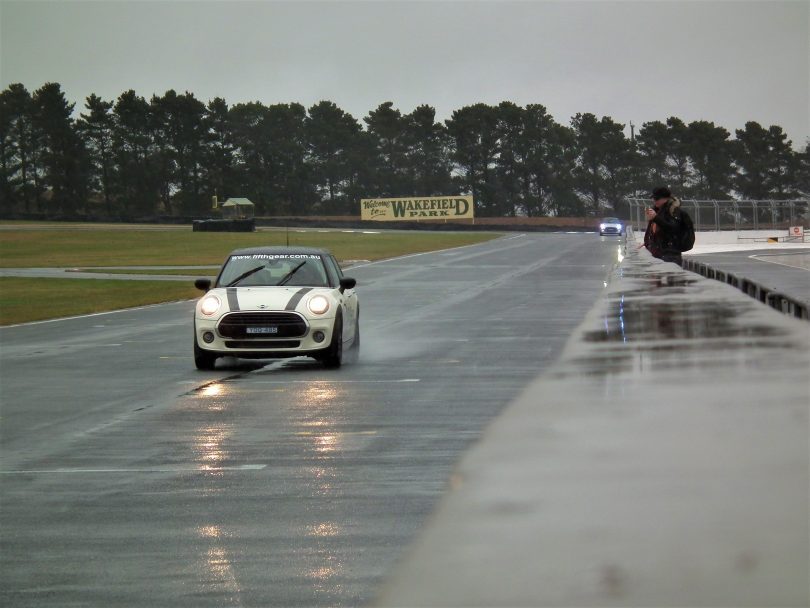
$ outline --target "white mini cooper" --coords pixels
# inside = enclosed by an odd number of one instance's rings
[[[210,279],[196,279],[195,286],[207,293],[197,302],[194,318],[194,356],[196,367],[203,370],[213,370],[217,358],[225,356],[262,359],[310,356],[330,367],[339,367],[341,363],[356,360],[359,353],[360,338],[358,298],[354,290],[357,281],[344,276],[334,256],[327,250],[310,248],[262,247],[232,251],[212,285]]]

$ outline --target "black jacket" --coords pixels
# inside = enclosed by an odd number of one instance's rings
[[[655,258],[672,257],[680,257],[681,253],[679,245],[681,233],[683,229],[683,223],[681,219],[680,200],[672,196],[664,205],[659,208],[655,217],[649,221],[645,234],[644,241],[645,246]]]

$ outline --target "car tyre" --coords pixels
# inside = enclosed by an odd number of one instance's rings
[[[332,339],[322,359],[325,366],[329,368],[339,368],[343,361],[343,327],[342,316],[338,315],[336,319],[332,334]]]
[[[360,352],[360,339],[359,316],[359,311],[355,324],[354,341],[353,339],[352,347],[349,351],[344,358],[347,363],[355,363],[358,361]]]
[[[214,370],[217,355],[202,349],[198,346],[196,335],[196,329],[195,332],[193,349],[195,365],[198,370],[209,371]]]

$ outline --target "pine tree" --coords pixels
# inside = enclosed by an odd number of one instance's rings
[[[69,216],[84,206],[88,188],[87,160],[82,139],[78,135],[73,121],[71,117],[74,105],[67,102],[59,84],[47,83],[35,92],[32,99],[34,110],[34,123],[42,138],[42,152],[41,159],[44,172],[43,181],[52,191],[51,205],[54,210]]]
[[[699,199],[728,199],[734,172],[732,164],[732,145],[729,139],[730,133],[725,129],[707,121],[695,121],[688,125],[686,148],[689,159],[694,171],[692,186],[690,190],[693,196]]]
[[[203,191],[203,165],[205,161],[204,155],[207,132],[204,120],[206,110],[205,105],[190,93],[179,95],[173,90],[169,90],[161,97],[153,96],[150,106],[155,141],[156,155],[160,162],[162,179],[161,190],[164,208],[167,212],[172,213],[175,201],[179,202],[179,209],[183,215],[198,215],[207,213],[210,199]]]
[[[225,200],[232,195],[239,196],[235,189],[235,145],[229,115],[229,107],[223,98],[216,98],[207,104],[204,120],[205,139],[204,165],[205,173],[205,193],[212,197],[217,196],[220,200]]]
[[[400,197],[414,194],[407,185],[405,130],[405,123],[399,110],[393,108],[393,102],[387,102],[382,104],[368,114],[364,119],[367,126],[367,132],[373,139],[375,144],[377,161],[376,168],[376,178],[374,186],[375,193],[379,196],[388,197]]]
[[[15,119],[12,113],[11,98],[11,90],[0,91],[0,214],[9,214],[13,209],[15,201],[14,177],[17,170],[17,160],[18,148],[13,131]]]
[[[130,218],[140,218],[157,214],[161,191],[161,184],[166,182],[156,158],[152,115],[150,107],[143,97],[138,97],[132,89],[119,96],[113,108],[114,118],[113,145],[115,163],[117,168],[113,191],[120,200],[123,212]]]
[[[337,210],[342,210],[348,206],[347,193],[354,173],[352,165],[352,152],[356,148],[361,131],[361,127],[355,118],[330,101],[321,101],[310,108],[304,124],[307,150],[307,162],[310,168],[314,187],[326,214],[335,214]]]
[[[39,161],[41,140],[34,122],[34,104],[30,93],[22,84],[16,83],[11,85],[3,93],[3,110],[7,117],[8,130],[5,140],[6,157],[5,159],[9,192],[8,210],[18,209],[21,203],[25,213],[32,212],[41,192]]]
[[[435,120],[436,111],[432,106],[420,105],[411,113],[403,117],[403,141],[405,149],[405,171],[407,175],[407,184],[408,194],[419,196],[439,196],[453,193],[453,189],[449,153],[449,138],[445,126]]]
[[[113,139],[114,119],[111,111],[114,103],[105,101],[93,94],[86,99],[87,114],[81,114],[77,127],[84,140],[88,156],[90,172],[89,187],[102,195],[107,215],[111,217],[117,214],[113,207],[112,184],[114,177]]]
[[[499,140],[497,108],[484,104],[475,104],[455,111],[446,123],[452,146],[452,156],[456,169],[461,192],[473,195],[477,212],[484,216],[498,216],[498,202],[496,198],[496,169]]]
[[[633,169],[635,162],[632,145],[623,135],[624,125],[616,123],[609,117],[604,117],[598,121],[593,114],[576,114],[572,122],[580,154],[574,173],[578,183],[577,188],[586,199],[594,215],[601,215],[606,212],[614,212],[626,196],[633,191]]]

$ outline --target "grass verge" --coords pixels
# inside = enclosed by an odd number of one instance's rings
[[[496,233],[368,232],[266,231],[250,233],[215,233],[193,232],[189,226],[160,230],[145,230],[136,226],[128,230],[107,228],[91,229],[32,229],[29,225],[23,229],[7,226],[0,233],[0,267],[140,266],[220,265],[229,252],[238,248],[286,245],[288,238],[290,246],[309,246],[329,249],[339,260],[354,259],[374,260],[483,242],[500,235]]]
[[[202,294],[186,281],[133,281],[90,279],[47,279],[0,277],[0,325],[6,325],[122,309],[156,303],[192,299]]]
[[[195,269],[180,269],[167,267],[163,269],[141,269],[126,267],[96,268],[78,268],[78,271],[95,274],[121,274],[144,275],[176,275],[185,277],[189,276],[200,277],[216,277],[219,271],[219,266],[211,266],[211,267]]]
[[[0,233],[0,268],[112,266],[163,266],[212,265],[212,272],[189,270],[130,271],[140,273],[179,274],[214,277],[219,266],[233,249],[257,246],[286,245],[318,247],[331,250],[339,260],[376,260],[479,243],[501,236],[497,233],[367,232],[271,230],[252,233],[194,233],[189,226],[165,227],[68,225],[18,225],[2,222]],[[0,278],[0,325],[5,325],[107,311],[150,304],[196,298],[201,294],[187,281],[141,281],[78,279],[15,278]]]

